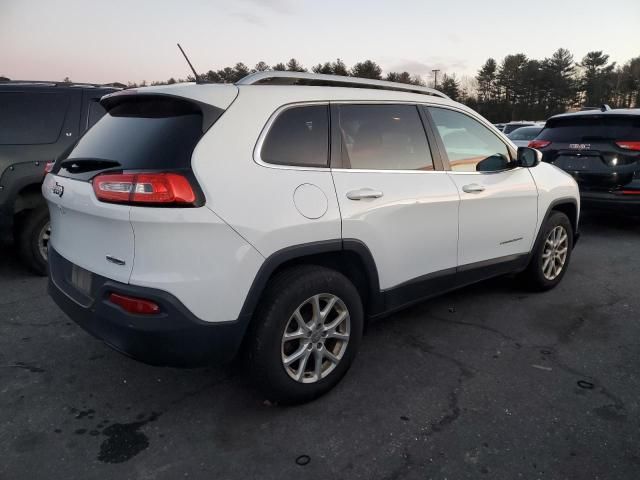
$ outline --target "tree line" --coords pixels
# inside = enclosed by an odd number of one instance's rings
[[[499,65],[494,58],[490,58],[483,64],[475,78],[477,90],[465,99],[466,103],[491,120],[496,121],[515,119],[545,119],[554,114],[565,112],[569,108],[588,106],[597,107],[607,103],[614,108],[640,107],[640,55],[621,65],[609,61],[609,56],[600,51],[588,52],[579,63],[568,50],[560,48],[550,57],[539,60],[527,58],[524,54],[506,55]]]
[[[529,58],[523,53],[507,55],[499,63],[493,58],[488,58],[474,77],[459,79],[455,73],[444,73],[437,85],[430,81],[429,86],[435,87],[453,99],[469,106],[494,122],[524,119],[543,120],[552,115],[585,106],[598,107],[605,103],[614,108],[640,107],[640,55],[621,65],[611,62],[608,55],[601,51],[588,52],[580,61],[576,61],[569,50],[560,47],[549,57],[540,60]],[[406,72],[389,72],[383,75],[383,69],[371,59],[358,62],[349,68],[340,58],[332,62],[319,63],[311,68],[312,72],[392,81],[423,86],[428,85],[420,76]],[[234,83],[250,73],[267,70],[307,72],[306,68],[293,58],[286,62],[270,66],[261,60],[252,69],[243,63],[217,70],[210,70],[202,75],[202,79],[213,82]],[[155,82],[151,84],[175,83],[182,80],[172,79],[165,82]]]
[[[580,61],[576,61],[570,51],[560,47],[549,57],[540,60],[530,58],[521,53],[507,55],[499,62],[489,57],[474,77],[457,77],[455,73],[445,72],[436,85],[433,80],[428,83],[455,100],[464,103],[494,122],[525,119],[530,120],[543,120],[552,115],[583,106],[597,107],[607,103],[614,108],[640,107],[640,55],[621,65],[611,62],[608,55],[601,51],[588,52]],[[428,84],[420,76],[404,71],[383,73],[383,69],[375,62],[368,59],[348,67],[341,58],[311,66],[311,72],[391,81],[424,86]],[[216,70],[211,70],[199,75],[201,80],[222,83],[234,83],[251,73],[270,70],[304,72],[309,70],[293,57],[286,63],[281,62],[271,66],[261,60],[252,68],[241,62]],[[153,81],[151,85],[171,84],[195,80],[191,75],[184,79],[171,78],[165,81]],[[144,80],[141,84],[131,82],[126,85],[117,83],[111,85],[126,87],[147,86]]]

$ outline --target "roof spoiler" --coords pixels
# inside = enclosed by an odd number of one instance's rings
[[[152,102],[156,101],[173,102],[176,106],[185,105],[198,109],[202,113],[203,121],[203,132],[206,132],[217,120],[225,110],[221,108],[190,98],[178,95],[173,95],[161,92],[146,93],[140,92],[136,89],[130,89],[117,92],[103,96],[100,100],[101,105],[108,111],[119,105],[129,102]]]

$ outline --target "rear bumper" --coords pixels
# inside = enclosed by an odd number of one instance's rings
[[[134,286],[110,280],[93,274],[90,296],[84,295],[73,287],[70,281],[71,264],[50,247],[49,254],[49,293],[57,305],[73,320],[85,330],[119,352],[148,364],[165,366],[192,367],[224,362],[231,360],[240,348],[250,318],[242,318],[227,322],[206,322],[197,318],[173,295],[160,290]],[[109,293],[117,293],[152,300],[160,306],[161,312],[156,315],[139,315],[130,313],[108,301]]]
[[[630,195],[618,194],[607,192],[581,191],[581,205],[586,208],[612,209],[614,210],[640,214],[640,195]]]

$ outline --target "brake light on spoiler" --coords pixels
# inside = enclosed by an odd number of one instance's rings
[[[136,173],[128,174],[103,174],[96,176],[93,180],[93,189],[98,200],[111,203],[156,205],[163,206],[171,205],[182,206],[193,206],[196,200],[196,195],[188,179],[184,175],[173,173]]]

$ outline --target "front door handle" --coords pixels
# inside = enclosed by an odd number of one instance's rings
[[[346,195],[348,199],[353,200],[370,199],[379,198],[383,196],[383,191],[376,190],[369,188],[363,188],[361,189],[349,191]]]
[[[484,191],[485,187],[481,185],[473,183],[472,184],[464,185],[461,189],[466,193],[479,193]]]

